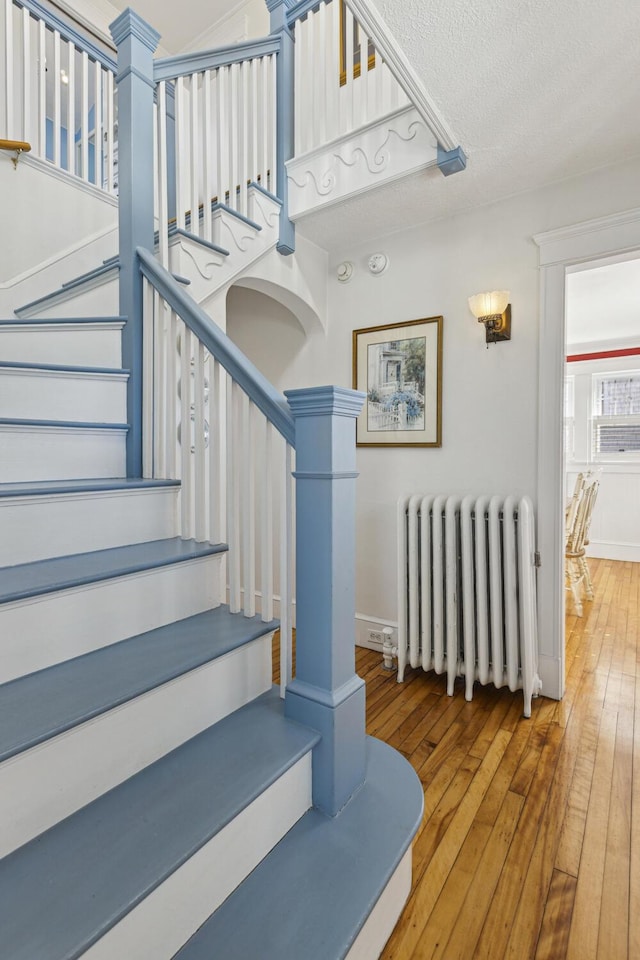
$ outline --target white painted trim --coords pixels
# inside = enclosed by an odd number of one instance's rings
[[[106,192],[100,188],[54,165],[51,161],[26,154],[22,154],[20,162],[39,170],[43,173],[70,185],[98,199],[117,209],[118,205],[118,198]]]
[[[456,149],[460,142],[428,94],[419,76],[412,66],[381,15],[378,8],[369,0],[346,0],[348,6],[371,40],[392,74],[398,82],[442,147],[446,150]]]
[[[91,291],[109,284],[117,285],[119,273],[119,266],[115,264],[103,273],[85,280],[80,284],[68,287],[62,287],[47,296],[38,300],[31,307],[21,307],[16,310],[21,318],[30,319],[39,317],[47,311],[74,300]],[[85,315],[92,315],[96,310],[87,309]]]
[[[565,369],[565,285],[567,268],[575,264],[640,249],[640,207],[630,210],[536,235],[533,239],[539,245],[540,281],[538,439],[538,469],[537,540],[543,564],[538,573],[539,670],[546,695],[558,699],[563,696],[565,676],[564,623],[565,592],[564,585],[564,529],[563,389]]]
[[[409,847],[376,903],[347,954],[345,960],[373,960],[379,958],[385,945],[392,933],[411,892],[412,872],[412,848]]]
[[[112,960],[116,957],[135,958],[139,960],[170,960],[195,931],[250,873],[311,806],[311,755],[310,751],[249,805],[233,820],[83,954],[84,960]]]
[[[145,693],[22,753],[0,764],[0,858],[7,854],[239,708],[271,688],[271,632],[262,637]]]
[[[607,541],[591,539],[587,552],[587,556],[600,559],[628,562],[640,562],[640,544],[628,542]]]
[[[369,636],[369,631],[373,630],[377,632],[382,632],[385,627],[390,627],[393,631],[393,642],[397,642],[397,622],[385,620],[366,614],[356,612],[355,619],[355,642],[356,646],[368,649],[374,650],[382,655],[382,644],[371,640]]]
[[[43,272],[48,268],[79,252],[91,244],[112,235],[114,236],[114,244],[117,244],[118,227],[114,226],[98,231],[80,241],[65,248],[49,258],[8,280],[0,282],[0,290],[9,289]]]
[[[640,347],[640,336],[575,343],[567,343],[567,355],[570,356],[579,354],[603,352],[617,350],[631,349]],[[600,361],[589,360],[587,361],[571,361],[577,366],[581,363],[609,362],[613,359],[625,359],[632,363],[634,362],[634,355],[620,358],[604,358]],[[638,355],[638,363],[640,363],[640,355]]]

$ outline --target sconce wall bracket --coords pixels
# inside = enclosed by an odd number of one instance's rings
[[[487,344],[511,339],[511,304],[508,304],[503,314],[488,318],[480,317],[479,322],[485,323],[486,341]]]

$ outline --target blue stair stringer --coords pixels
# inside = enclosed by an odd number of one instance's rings
[[[276,691],[263,695],[190,740],[0,861],[0,905],[1,955],[9,960],[67,960],[81,955],[312,748],[319,735],[283,717],[283,707]]]

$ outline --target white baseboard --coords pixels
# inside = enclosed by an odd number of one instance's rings
[[[640,544],[608,541],[596,540],[591,540],[587,553],[589,557],[618,561],[635,562],[640,562]]]
[[[385,627],[393,630],[393,638],[394,644],[397,638],[397,622],[385,620],[368,615],[356,612],[355,621],[355,642],[357,646],[375,650],[382,653],[382,643],[370,637],[371,632],[381,634]]]

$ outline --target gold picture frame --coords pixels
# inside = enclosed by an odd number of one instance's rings
[[[366,400],[356,425],[356,446],[437,447],[442,446],[442,338],[443,316],[420,319],[353,330],[353,388],[366,393]]]

